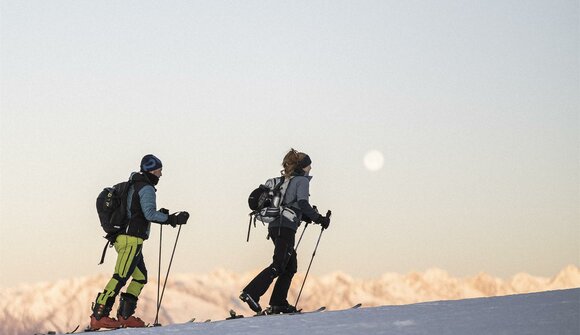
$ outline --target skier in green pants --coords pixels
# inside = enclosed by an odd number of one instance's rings
[[[169,224],[174,227],[186,223],[188,216],[187,211],[169,215],[169,211],[163,208],[158,211],[156,207],[156,186],[162,174],[162,162],[152,154],[143,157],[140,166],[140,173],[133,172],[130,179],[132,183],[127,196],[127,213],[129,222],[125,230],[115,238],[114,247],[118,255],[113,276],[109,281],[102,292],[98,294],[93,306],[89,329],[96,330],[101,328],[144,327],[145,323],[140,318],[133,316],[140,293],[147,281],[147,273],[142,252],[143,243],[149,236],[151,222],[162,224]],[[108,317],[117,296],[130,278],[132,278],[125,292],[121,294],[119,307],[117,313],[117,319]]]

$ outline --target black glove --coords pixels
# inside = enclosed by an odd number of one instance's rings
[[[169,215],[169,210],[164,208],[159,209],[159,213],[160,211],[161,213]]]
[[[330,224],[330,219],[331,213],[329,210],[326,215],[326,216],[319,215],[315,222],[316,223],[321,225],[323,229],[327,229],[328,228]]]
[[[188,212],[182,211],[183,212],[174,213],[169,215],[168,219],[165,223],[170,225],[175,228],[177,225],[181,225],[186,224],[189,217],[189,216]]]
[[[313,222],[313,221],[310,217],[305,214],[303,214],[302,217],[302,221],[303,221],[309,224]],[[318,212],[317,208],[315,205],[313,206],[312,207],[317,214]]]

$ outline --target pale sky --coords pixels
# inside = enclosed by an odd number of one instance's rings
[[[206,272],[216,268],[247,272],[265,267],[271,259],[272,246],[262,225],[253,230],[249,245],[245,241],[248,219],[247,195],[259,184],[279,173],[282,157],[292,147],[310,154],[313,163],[310,203],[334,211],[330,229],[324,232],[311,272],[318,275],[340,270],[358,278],[376,277],[386,272],[407,272],[439,267],[456,276],[474,275],[481,271],[506,278],[522,271],[550,277],[569,264],[579,264],[580,180],[579,115],[580,105],[579,4],[575,1],[1,1],[0,13],[0,112],[0,287],[102,273],[112,273],[115,253],[110,249],[106,264],[97,266],[104,241],[95,208],[95,199],[102,188],[124,180],[139,167],[141,156],[153,152],[165,165],[157,193],[158,205],[174,211],[187,210],[192,216],[182,231],[171,272]],[[159,227],[155,225],[143,251],[151,278],[156,277]],[[299,251],[299,271],[305,271],[320,230],[309,226]],[[363,156],[372,149],[384,155],[384,166],[376,172],[365,169]],[[164,255],[169,256],[177,230],[163,229]]]

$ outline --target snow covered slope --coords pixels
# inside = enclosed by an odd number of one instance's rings
[[[106,335],[170,335],[193,334],[213,335],[236,334],[261,335],[284,334],[330,334],[334,335],[351,334],[390,334],[445,335],[532,334],[545,335],[549,334],[576,335],[580,334],[580,289],[571,289],[538,293],[488,298],[433,302],[399,306],[390,306],[331,312],[333,311],[299,315],[285,315],[248,318],[207,323],[187,323],[155,328],[115,330]]]
[[[571,265],[552,278],[535,277],[528,274],[519,274],[508,280],[504,280],[482,273],[474,277],[464,278],[453,277],[441,269],[432,269],[422,273],[416,272],[404,275],[392,273],[373,279],[356,279],[343,273],[335,273],[320,277],[310,276],[304,290],[299,307],[309,310],[325,304],[330,310],[340,310],[361,302],[366,307],[409,304],[428,301],[451,300],[573,288],[580,288],[580,268]],[[44,331],[53,330],[62,332],[72,329],[78,325],[86,326],[89,320],[91,302],[109,279],[109,275],[98,275],[90,277],[77,278],[48,283],[41,283],[0,290],[0,335],[28,335]],[[164,296],[160,317],[161,324],[185,323],[194,317],[199,320],[224,318],[231,307],[244,314],[250,313],[249,309],[236,298],[240,290],[256,273],[240,274],[223,270],[204,274],[177,274],[170,279]],[[155,316],[157,282],[152,277],[139,298],[137,313],[146,323],[153,323]],[[289,295],[290,301],[294,302],[303,277],[298,273]],[[263,299],[267,305],[269,293]]]

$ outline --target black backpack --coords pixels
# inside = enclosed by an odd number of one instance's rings
[[[248,198],[248,205],[252,212],[252,213],[256,213],[260,212],[264,208],[270,206],[273,202],[276,193],[280,197],[280,187],[282,184],[281,182],[276,185],[274,189],[269,189],[266,185],[262,184],[257,188],[251,192]]]
[[[127,226],[129,219],[127,216],[127,198],[129,189],[132,184],[132,181],[126,181],[104,189],[100,192],[96,200],[96,207],[101,226],[106,234],[105,237],[108,241],[104,248],[100,264],[103,264],[107,246],[113,244],[116,238]]]

